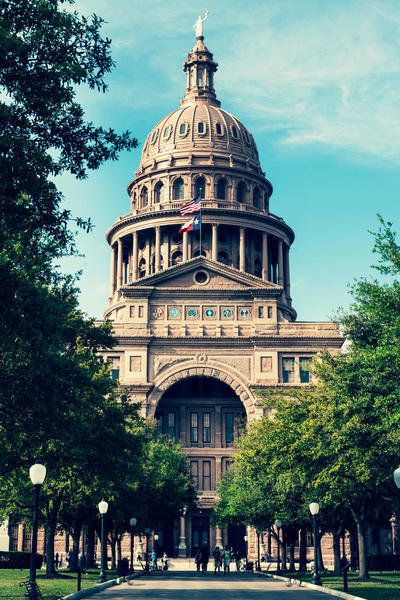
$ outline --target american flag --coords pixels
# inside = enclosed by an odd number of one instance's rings
[[[180,208],[180,214],[182,215],[186,215],[195,213],[200,211],[201,209],[201,197],[199,196],[187,202]]]

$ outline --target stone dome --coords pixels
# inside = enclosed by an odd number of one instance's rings
[[[183,69],[187,74],[187,82],[185,94],[180,107],[160,120],[147,137],[143,148],[138,174],[151,170],[168,160],[173,161],[182,157],[199,156],[208,164],[212,163],[214,158],[223,158],[231,164],[241,164],[256,172],[261,172],[257,149],[253,137],[246,127],[234,116],[221,108],[213,86],[213,77],[218,65],[214,62],[212,53],[205,46],[201,36],[183,64]]]

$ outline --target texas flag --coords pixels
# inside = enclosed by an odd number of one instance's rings
[[[182,226],[179,231],[180,233],[193,231],[200,230],[201,226],[201,213],[199,213],[191,219],[184,224]]]

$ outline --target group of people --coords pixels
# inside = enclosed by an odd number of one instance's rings
[[[214,560],[214,575],[221,574],[221,569],[223,569],[223,574],[225,575],[229,574],[231,563],[235,562],[237,571],[241,571],[241,566],[242,558],[239,552],[228,546],[220,549],[217,545],[212,555]],[[196,571],[206,573],[207,571],[210,554],[208,545],[204,544],[198,550],[195,557]]]

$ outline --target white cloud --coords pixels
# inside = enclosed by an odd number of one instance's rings
[[[376,160],[398,161],[400,154],[400,7],[397,1],[339,0],[334,1],[296,0],[250,0],[244,3],[239,0],[210,0],[207,6],[210,10],[210,18],[206,25],[206,41],[221,65],[216,80],[218,95],[258,132],[265,130],[278,132],[278,143],[291,147],[313,144],[337,152],[347,151]],[[192,24],[200,10],[199,3],[179,0],[172,4],[159,0],[121,0],[111,3],[107,0],[80,0],[75,6],[85,12],[95,11],[107,19],[107,26],[114,43],[114,54],[120,67],[131,55],[144,71],[134,73],[134,83],[120,79],[113,85],[120,98],[137,108],[142,103],[158,102],[162,93],[168,111],[172,98],[178,100],[183,90],[183,76],[171,66],[178,65],[188,49],[184,44],[193,42]],[[150,76],[159,71],[159,82]]]

